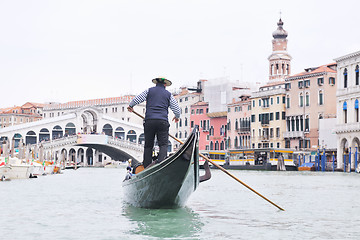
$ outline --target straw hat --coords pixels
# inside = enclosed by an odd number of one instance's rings
[[[172,84],[172,82],[171,81],[167,79],[162,77],[157,77],[159,78],[155,78],[151,81],[156,84],[159,83],[166,84],[166,86],[171,86]]]

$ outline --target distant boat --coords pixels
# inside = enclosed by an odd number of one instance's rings
[[[307,162],[309,163],[304,163],[300,166],[298,167],[298,171],[315,171],[315,163],[313,162]]]
[[[124,180],[123,184],[124,196],[125,201],[136,207],[151,208],[176,208],[184,206],[190,195],[197,189],[199,182],[204,181],[209,179],[211,175],[204,178],[203,176],[199,176],[199,159],[198,140],[199,134],[196,128],[194,130],[187,140],[178,151],[160,163],[159,163],[147,168],[141,172],[132,176],[131,179]]]
[[[16,158],[9,158],[9,163],[5,165],[0,166],[0,178],[3,179],[23,179],[30,178],[32,175],[34,167],[31,165],[23,163],[20,159]]]

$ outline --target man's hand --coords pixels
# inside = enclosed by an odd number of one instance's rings
[[[176,123],[179,122],[179,118],[174,117],[172,120],[173,121]]]
[[[130,106],[128,106],[127,109],[129,112],[133,112],[133,108]]]

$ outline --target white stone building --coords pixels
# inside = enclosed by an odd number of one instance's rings
[[[335,59],[337,66],[337,77],[338,81],[337,88],[337,122],[335,130],[337,137],[337,160],[338,168],[344,168],[344,159],[345,157],[347,167],[349,160],[349,155],[351,160],[351,168],[355,167],[354,157],[358,154],[360,142],[360,125],[359,112],[360,90],[359,70],[360,60],[360,51],[359,51]]]

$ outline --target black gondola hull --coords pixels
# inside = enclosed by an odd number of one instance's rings
[[[136,207],[151,208],[175,208],[184,206],[191,193],[195,191],[199,183],[199,168],[198,145],[198,135],[197,131],[194,131],[182,147],[174,154],[160,163],[146,169],[130,179],[123,182],[123,189],[125,201]]]

